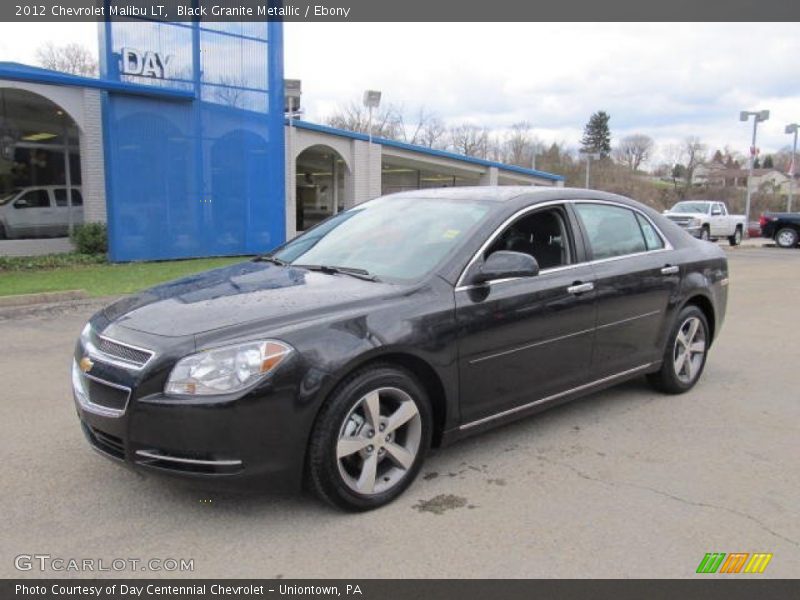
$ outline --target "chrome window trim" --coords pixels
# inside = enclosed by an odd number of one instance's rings
[[[531,211],[556,205],[575,204],[584,204],[588,203],[609,205],[627,209],[639,214],[648,221],[664,243],[664,247],[656,249],[570,264],[541,270],[539,276],[589,265],[593,265],[650,254],[674,250],[674,248],[668,239],[648,215],[639,209],[619,202],[595,199],[566,199],[543,202],[535,205],[522,208],[504,221],[490,236],[472,257],[460,274],[455,287],[456,292],[517,280],[521,278],[507,278],[490,281],[480,285],[464,285],[463,280],[466,273],[483,253],[500,234],[507,227],[515,220]]]
[[[505,410],[459,426],[459,430],[466,430],[490,422],[494,420],[520,412],[540,404],[544,404],[561,398],[570,394],[584,390],[606,382],[639,372],[652,366],[654,363],[651,362],[602,378],[593,381],[528,403]]]
[[[117,418],[125,414],[133,390],[129,387],[111,382],[86,373],[81,373],[81,375],[98,383],[104,385],[127,392],[125,403],[122,409],[115,409],[103,406],[92,402],[91,395],[86,389],[86,402],[82,402],[78,397],[79,404],[87,411],[102,416]]]
[[[97,338],[115,344],[133,349],[148,354],[149,358],[141,365],[128,361],[124,359],[107,353],[101,350],[89,340],[86,350],[90,357],[121,367],[138,371],[144,369],[152,360],[156,356],[156,352],[150,349],[140,347],[112,338],[96,333]]]
[[[148,459],[186,464],[210,466],[242,466],[242,460],[206,460],[185,458],[162,454],[156,452],[144,450],[137,450],[134,454]]]

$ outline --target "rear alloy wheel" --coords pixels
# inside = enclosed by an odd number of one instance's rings
[[[798,233],[795,229],[788,228],[783,228],[778,231],[775,237],[775,241],[778,246],[782,248],[793,248],[797,245],[799,240]]]
[[[741,244],[742,240],[742,228],[737,227],[734,234],[729,237],[730,246],[737,246]]]
[[[310,442],[308,472],[311,486],[320,497],[341,508],[357,511],[369,510],[386,504],[401,494],[418,474],[431,440],[432,418],[428,400],[424,390],[409,372],[387,365],[360,371],[346,380],[331,397],[321,411]]]
[[[674,394],[682,393],[691,389],[699,379],[705,366],[708,346],[710,342],[708,323],[703,312],[696,305],[689,305],[682,310],[668,341],[661,368],[658,372],[647,377],[654,387],[663,392]]]
[[[708,227],[704,226],[701,230],[700,235],[700,239],[705,241],[709,241],[710,239],[710,231]]]

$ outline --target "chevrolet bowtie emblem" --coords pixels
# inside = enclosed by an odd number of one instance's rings
[[[88,356],[84,356],[79,362],[79,366],[82,372],[87,373],[93,368],[93,362]]]

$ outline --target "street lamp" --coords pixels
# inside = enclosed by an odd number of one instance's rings
[[[367,184],[368,196],[370,195],[371,179],[371,173],[372,169],[371,165],[372,159],[372,114],[374,109],[379,107],[381,98],[381,92],[374,90],[366,90],[363,95],[363,104],[368,110],[368,150],[367,173]]]
[[[368,129],[369,143],[372,143],[372,110],[379,107],[381,98],[381,92],[373,90],[365,90],[363,97],[363,104],[368,110]]]
[[[788,174],[790,178],[787,205],[787,212],[791,212],[792,208],[793,193],[796,168],[796,156],[797,150],[798,130],[800,127],[797,123],[786,125],[785,129],[785,133],[789,134],[793,134],[793,142],[791,160]]]
[[[757,126],[759,122],[767,121],[770,115],[770,110],[762,110],[760,111],[740,111],[740,121],[747,122],[750,116],[754,116],[753,125],[752,141],[750,151],[750,158],[746,192],[745,215],[745,231],[749,230],[751,198],[751,182],[753,175],[754,164],[757,152],[756,143]]]
[[[601,157],[600,153],[596,152],[591,152],[580,150],[579,154],[586,156],[586,165],[585,188],[590,190],[590,166],[591,160],[599,160]]]

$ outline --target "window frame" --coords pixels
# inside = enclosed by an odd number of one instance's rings
[[[464,279],[475,263],[507,227],[516,220],[529,212],[553,206],[561,206],[568,217],[567,222],[572,234],[572,242],[575,246],[575,262],[568,265],[541,270],[537,277],[550,273],[634,257],[649,254],[674,250],[673,246],[665,234],[647,214],[638,208],[619,202],[609,200],[578,198],[568,198],[542,202],[521,208],[498,225],[485,240],[462,269],[454,287],[456,292],[518,280],[520,278],[509,278],[490,281],[480,286],[473,284],[465,284]],[[594,259],[584,226],[575,208],[575,204],[599,204],[615,206],[633,211],[647,220],[662,240],[664,247],[652,250],[600,259]]]

